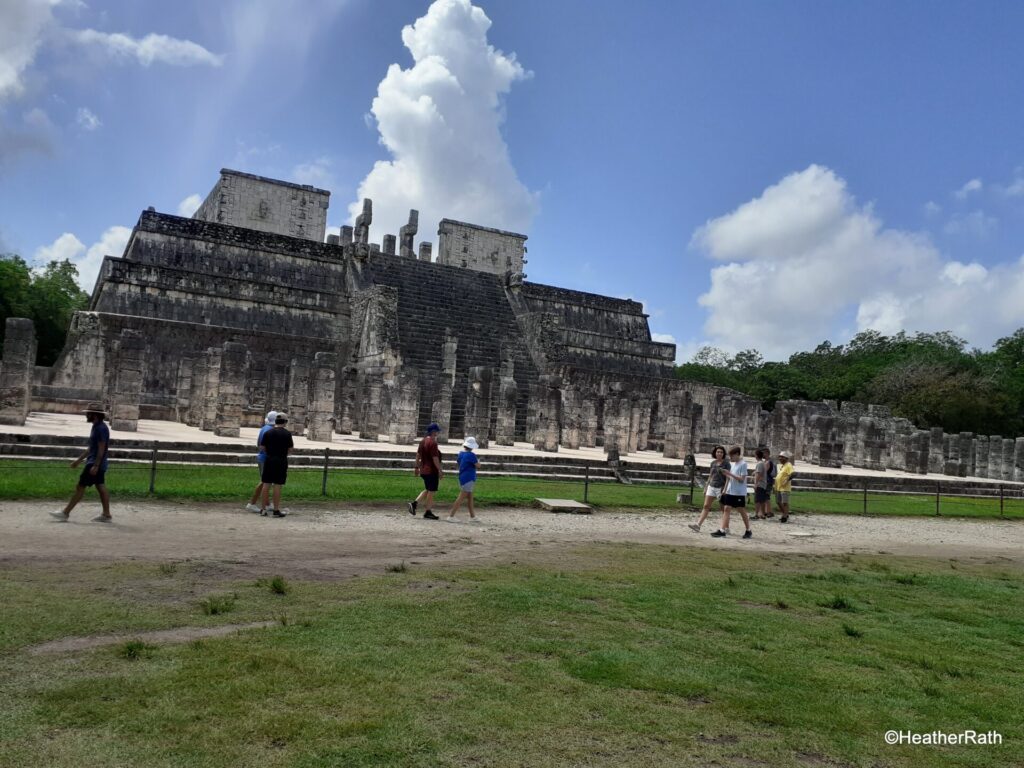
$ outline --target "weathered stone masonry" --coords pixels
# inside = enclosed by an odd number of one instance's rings
[[[105,257],[88,310],[74,316],[65,349],[54,367],[34,369],[35,343],[30,321],[8,319],[0,379],[0,422],[22,424],[29,409],[72,412],[97,399],[113,408],[114,428],[133,429],[139,418],[175,419],[228,436],[261,423],[268,409],[289,411],[293,430],[325,442],[337,431],[408,445],[434,420],[451,439],[473,434],[481,444],[526,442],[541,450],[602,446],[608,451],[660,450],[673,459],[737,442],[749,452],[762,443],[817,464],[1024,480],[1024,440],[920,430],[881,407],[855,403],[782,401],[768,414],[756,400],[720,387],[673,378],[674,345],[654,342],[640,303],[525,281],[526,236],[446,219],[440,223],[437,262],[429,242],[414,242],[420,225],[416,210],[397,234],[383,235],[383,247],[371,241],[372,203],[367,199],[355,224],[325,238],[328,191],[226,170],[192,219],[144,210],[122,255]]]

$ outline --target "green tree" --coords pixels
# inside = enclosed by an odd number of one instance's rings
[[[37,365],[53,365],[63,348],[68,328],[75,311],[86,309],[90,298],[77,284],[78,269],[70,261],[51,262],[40,270],[33,270],[17,255],[6,255],[0,259],[0,327],[10,317],[27,317],[34,321],[38,342]]]

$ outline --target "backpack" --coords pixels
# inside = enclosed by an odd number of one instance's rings
[[[770,459],[767,461],[766,472],[766,488],[770,491],[774,488],[774,483],[777,473],[776,463]]]

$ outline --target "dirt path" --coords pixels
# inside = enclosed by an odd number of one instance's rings
[[[694,519],[690,513],[601,512],[593,515],[559,515],[532,509],[491,508],[483,511],[481,524],[434,522],[412,517],[396,507],[352,507],[296,505],[286,520],[263,518],[225,504],[146,502],[114,503],[114,524],[90,523],[96,505],[81,505],[69,523],[54,522],[47,513],[58,506],[51,502],[4,502],[0,504],[0,564],[9,566],[94,560],[205,561],[218,564],[222,576],[242,578],[272,572],[299,579],[334,579],[384,571],[385,566],[404,560],[412,565],[508,561],[523,553],[556,550],[564,545],[600,542],[632,542],[756,551],[820,554],[860,553],[984,559],[1024,565],[1024,522],[915,518],[873,518],[821,515],[795,517],[788,526],[772,521],[755,523],[753,540],[741,541],[742,524],[736,520],[730,539],[710,539],[711,523],[698,535],[685,526]]]

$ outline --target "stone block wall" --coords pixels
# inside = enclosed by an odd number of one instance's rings
[[[5,334],[3,346],[3,360],[0,369],[0,424],[13,425],[23,425],[31,408],[32,386],[37,348],[37,343],[33,321],[26,318],[8,317],[5,322]]]
[[[519,234],[442,218],[438,228],[439,245],[438,262],[445,265],[485,272],[503,277],[509,273],[522,276],[524,269],[525,242],[528,236]]]
[[[325,239],[330,192],[310,186],[275,180],[227,169],[222,169],[219,180],[192,218],[321,242]]]

